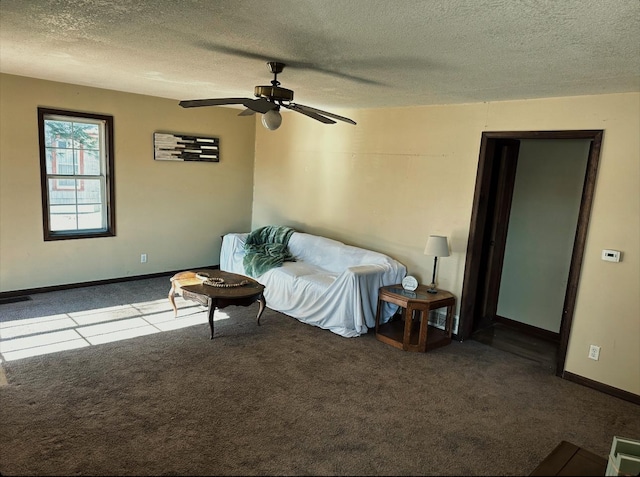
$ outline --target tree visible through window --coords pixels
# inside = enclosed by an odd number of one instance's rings
[[[42,108],[38,108],[44,235],[45,240],[110,236],[115,235],[114,205],[113,117],[107,116]]]

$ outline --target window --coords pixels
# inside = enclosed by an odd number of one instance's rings
[[[108,116],[42,108],[38,108],[38,124],[39,130],[44,240],[51,240],[115,236],[114,158],[113,151],[113,117]]]

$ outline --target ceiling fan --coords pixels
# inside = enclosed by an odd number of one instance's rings
[[[252,115],[257,112],[263,114],[262,123],[268,130],[275,130],[281,125],[282,119],[279,110],[283,107],[300,113],[326,124],[333,124],[338,120],[355,125],[355,121],[342,116],[300,104],[292,103],[294,91],[280,87],[280,83],[277,79],[277,75],[282,72],[286,64],[279,62],[267,62],[267,66],[274,76],[270,86],[264,85],[255,87],[254,94],[258,99],[244,98],[228,98],[189,100],[180,101],[179,105],[185,108],[237,104],[241,104],[248,108],[239,114],[241,116]]]

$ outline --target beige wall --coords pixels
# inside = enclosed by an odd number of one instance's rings
[[[183,109],[178,106],[177,101],[5,75],[0,75],[0,291],[9,291],[140,275],[218,264],[221,235],[230,231],[249,228],[251,218],[255,122],[252,118],[237,118],[238,111],[226,108]],[[43,242],[37,119],[37,106],[107,114],[114,116],[116,215],[116,237]],[[155,131],[212,135],[220,138],[221,158],[219,163],[153,161],[153,135]],[[148,263],[140,264],[140,253],[148,253]]]
[[[269,224],[289,225],[301,231],[323,234],[353,244],[384,252],[403,262],[422,283],[430,282],[434,258],[422,255],[429,233],[450,236],[452,256],[438,260],[438,283],[460,298],[481,135],[485,131],[604,129],[603,147],[566,365],[566,371],[630,392],[640,394],[640,191],[640,93],[550,99],[341,112],[359,122],[357,126],[340,123],[328,126],[296,113],[284,113],[282,128],[272,133],[259,126],[256,131],[255,183],[252,228]],[[618,264],[601,261],[600,255],[603,248],[622,250],[624,259]],[[599,362],[587,358],[590,343],[601,346]]]

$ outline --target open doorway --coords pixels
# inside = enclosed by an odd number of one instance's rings
[[[555,374],[562,377],[573,315],[598,165],[603,132],[599,130],[581,130],[577,131],[485,132],[482,137],[466,259],[459,325],[457,337],[462,340],[471,338],[474,333],[499,324],[516,325],[520,333],[541,338],[554,344]],[[539,170],[546,162],[525,159],[524,150],[534,150],[539,140],[551,140],[576,144],[577,150],[584,150],[583,162],[577,161],[573,171],[563,171],[567,176],[567,186],[576,189],[573,223],[565,219],[558,220],[565,229],[564,237],[546,236],[548,243],[565,243],[552,251],[565,250],[559,256],[551,258],[554,269],[542,266],[543,256],[525,252],[513,237],[520,237],[526,241],[528,231],[519,222],[539,221],[534,217],[523,215],[530,204],[545,201],[535,199],[535,193],[547,194],[543,186],[538,190],[530,185],[535,176],[555,179],[555,188],[559,187],[556,171],[547,172]],[[527,262],[534,264],[535,274],[547,274],[549,283],[535,284],[519,282],[519,278],[531,278],[524,267]],[[538,302],[546,304],[556,302],[556,310],[543,308],[532,313],[538,317],[527,316],[528,311]],[[529,184],[528,198],[523,201],[516,189],[518,183]],[[566,162],[561,154],[547,163],[549,165]],[[547,218],[544,209],[537,208],[537,217]],[[539,227],[555,232],[562,226]],[[518,158],[524,161],[518,177]],[[564,261],[565,271],[559,271],[556,267]],[[514,289],[530,293],[514,293]],[[560,282],[552,282],[560,276]]]

